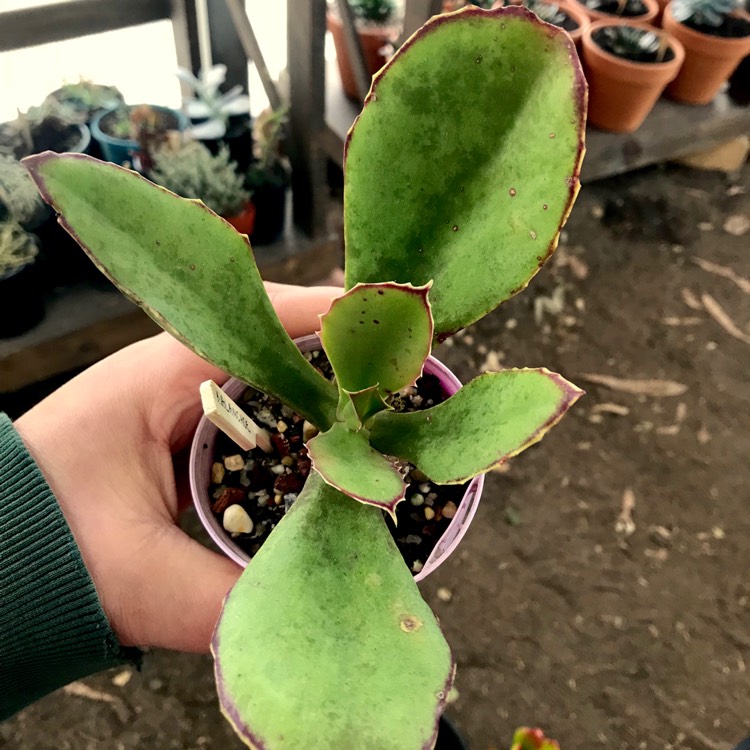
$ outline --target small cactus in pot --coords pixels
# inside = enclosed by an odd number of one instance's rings
[[[248,747],[270,750],[349,750],[353,748],[420,750],[432,747],[456,670],[451,651],[390,536],[383,518],[404,499],[403,462],[408,461],[436,483],[459,483],[488,470],[540,439],[582,392],[547,369],[517,369],[482,374],[439,405],[409,414],[390,411],[387,397],[416,381],[434,344],[475,321],[524,287],[553,251],[578,190],[586,104],[586,85],[570,38],[520,7],[489,11],[472,8],[427,22],[376,78],[346,145],[345,176],[346,289],[321,319],[320,337],[335,374],[335,384],[319,375],[284,332],[265,293],[247,241],[198,202],[182,200],[131,172],[86,158],[42,155],[27,162],[43,196],[61,213],[61,220],[105,273],[165,328],[225,371],[281,401],[320,430],[307,444],[313,467],[303,491],[228,594],[213,640],[218,692],[225,715]]]

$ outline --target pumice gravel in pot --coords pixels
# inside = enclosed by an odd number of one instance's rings
[[[428,485],[462,486],[539,440],[582,394],[572,383],[545,369],[511,369],[479,375],[441,402],[417,411],[399,410],[397,397],[429,374],[431,346],[474,322],[523,289],[551,255],[577,195],[585,129],[586,85],[571,38],[521,7],[488,11],[472,8],[434,18],[405,43],[374,80],[363,110],[346,140],[344,217],[346,290],[321,318],[319,335],[334,381],[322,375],[286,334],[266,294],[247,239],[199,202],[183,200],[132,172],[82,156],[39,155],[26,162],[42,194],[99,267],[160,324],[209,361],[257,391],[280,402],[288,410],[268,433],[289,455],[279,478],[301,461],[308,469],[302,490],[271,486],[274,504],[290,504],[227,596],[213,639],[218,694],[223,712],[246,745],[261,750],[428,750],[434,746],[456,669],[452,654],[384,520],[415,495],[406,477],[408,464],[423,474]],[[247,534],[252,520],[233,509],[230,527]],[[284,437],[296,415],[302,422],[302,443]],[[234,454],[228,470],[241,471],[248,459]]]
[[[274,451],[268,456],[259,447],[247,452],[241,451],[206,418],[202,418],[194,438],[190,463],[190,483],[197,511],[212,540],[233,560],[244,567],[296,499],[309,473],[311,463],[302,444],[304,421],[273,398],[264,397],[238,380],[233,378],[222,388],[248,415],[271,433]],[[484,475],[476,476],[464,485],[435,485],[414,466],[405,466],[406,497],[395,509],[399,524],[388,523],[391,533],[416,580],[422,580],[448,558],[466,532],[476,512],[484,483]],[[412,411],[433,406],[456,392],[462,386],[453,373],[432,356],[424,363],[424,374],[428,380],[391,397],[395,409]],[[307,336],[294,340],[299,348],[323,374],[330,370],[330,365],[317,366],[324,358],[319,337]],[[223,517],[228,507],[239,502],[252,524],[246,533],[238,533]],[[258,477],[262,464],[269,468]]]

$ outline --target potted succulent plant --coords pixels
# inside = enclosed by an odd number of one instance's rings
[[[106,160],[116,164],[134,164],[138,168],[148,170],[151,165],[151,152],[168,143],[180,139],[179,133],[187,128],[187,119],[181,112],[164,107],[148,105],[138,105],[132,106],[121,104],[117,107],[99,112],[92,121],[91,132],[98,144]]]
[[[550,0],[526,0],[519,2],[504,0],[496,0],[493,6],[494,8],[503,7],[507,5],[522,5],[532,11],[542,20],[563,29],[568,32],[579,50],[583,33],[590,24],[589,16],[578,3],[571,0],[561,0],[561,2],[554,2]]]
[[[363,51],[366,67],[370,75],[374,75],[386,62],[399,33],[396,21],[397,17],[395,0],[349,0],[361,46]],[[343,24],[333,4],[330,2],[327,17],[327,26],[333,37],[339,70],[345,94],[352,100],[359,101],[359,94],[344,34]]]
[[[663,19],[663,27],[685,47],[685,62],[677,77],[667,88],[666,95],[675,100],[690,104],[706,104],[714,98],[721,87],[746,55],[750,54],[750,15],[740,12],[741,6],[737,0],[673,0],[666,8]]]
[[[651,27],[630,22],[599,21],[592,24],[583,34],[583,57],[590,93],[589,122],[596,127],[616,132],[631,132],[640,127],[668,83],[677,75],[685,55],[681,44],[665,32]]]
[[[441,341],[525,287],[553,251],[578,190],[585,128],[586,86],[570,37],[520,7],[489,11],[471,9],[430,20],[376,78],[366,106],[347,138],[345,180],[346,291],[322,319],[320,337],[337,382],[323,378],[285,333],[267,297],[246,239],[198,202],[183,200],[129,171],[82,156],[41,155],[27,162],[41,193],[97,264],[165,328],[224,370],[285,405],[290,421],[306,420],[319,431],[305,443],[311,465],[304,488],[229,592],[213,640],[219,698],[225,715],[246,744],[268,750],[432,749],[456,670],[450,650],[387,529],[382,512],[393,513],[406,494],[403,470],[409,462],[436,484],[465,482],[540,439],[582,393],[560,376],[545,370],[509,370],[481,375],[440,404],[409,413],[399,412],[392,398],[419,377],[434,341]],[[266,424],[272,441],[281,444],[288,424]],[[501,111],[486,106],[486,101],[504,101]]]
[[[119,89],[113,86],[101,85],[82,78],[76,83],[66,83],[48,96],[74,112],[80,122],[89,124],[97,112],[102,110],[114,108],[123,103],[124,99]]]
[[[661,10],[656,0],[570,0],[571,4],[575,4],[585,10],[591,21],[621,19],[643,23],[652,23]]]
[[[253,150],[254,162],[246,175],[246,186],[252,193],[252,201],[256,210],[255,226],[251,239],[252,244],[263,245],[275,242],[283,232],[285,224],[288,188],[290,183],[290,168],[281,147],[287,116],[286,109],[274,111],[268,107],[255,120],[253,130]]]
[[[44,298],[37,286],[36,259],[39,251],[36,236],[25,231],[16,221],[0,221],[0,339],[19,335],[38,323],[44,317]]]
[[[214,156],[207,147],[198,142],[189,142],[174,148],[164,148],[154,152],[154,165],[148,175],[154,182],[185,198],[199,199],[210,209],[225,219],[242,234],[250,235],[253,230],[255,209],[250,200],[250,193],[244,189],[242,177],[237,173],[236,165],[230,161],[229,151],[225,146]]]
[[[188,69],[179,68],[177,75],[180,80],[192,89],[193,96],[183,100],[183,106],[191,124],[187,132],[190,137],[203,143],[215,155],[223,143],[229,147],[230,157],[237,165],[241,173],[246,172],[250,165],[252,153],[252,134],[250,124],[250,100],[239,85],[224,93],[220,89],[225,82],[227,69],[225,65],[215,65],[195,77]]]
[[[53,98],[47,97],[41,105],[29,108],[27,112],[19,114],[16,120],[0,125],[0,153],[20,159],[25,156],[47,150],[58,152],[85,152],[90,140],[90,133],[87,126],[80,123],[74,111]]]

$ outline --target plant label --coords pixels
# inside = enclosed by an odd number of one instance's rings
[[[236,403],[211,380],[207,380],[201,384],[200,389],[202,404],[205,416],[218,428],[234,441],[244,450],[248,450],[259,447],[267,453],[272,451],[272,446],[268,433],[260,427],[238,407]]]

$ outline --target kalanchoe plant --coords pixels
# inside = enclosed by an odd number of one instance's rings
[[[424,750],[432,747],[455,670],[450,649],[389,534],[381,510],[392,513],[405,492],[399,464],[408,460],[436,483],[460,483],[489,469],[540,439],[582,393],[560,376],[541,368],[484,373],[437,407],[400,415],[387,409],[384,398],[415,381],[434,343],[475,321],[526,286],[553,251],[578,189],[586,106],[586,85],[570,38],[520,7],[491,11],[472,9],[430,20],[376,77],[362,112],[348,138],[345,159],[346,292],[321,319],[321,339],[336,376],[335,386],[318,375],[284,332],[267,297],[246,240],[199,203],[182,200],[131,172],[84,157],[39,155],[27,163],[43,195],[61,214],[61,220],[105,273],[165,328],[217,366],[285,403],[321,430],[307,445],[315,467],[296,503],[274,530],[227,597],[213,640],[218,690],[223,711],[243,740],[256,750]]]
[[[729,15],[741,8],[742,4],[737,0],[673,0],[672,7],[672,14],[675,20],[683,23],[688,21],[697,26],[719,27]]]

